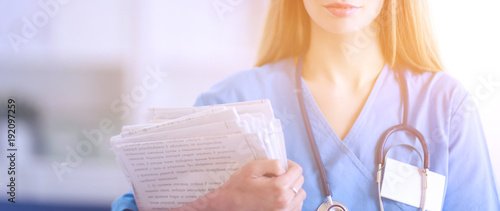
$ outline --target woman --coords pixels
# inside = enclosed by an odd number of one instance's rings
[[[220,188],[179,209],[194,210],[316,210],[326,197],[322,190],[323,184],[303,120],[309,120],[326,172],[326,177],[334,200],[340,201],[351,210],[376,210],[380,207],[376,178],[378,169],[376,160],[379,138],[389,128],[403,122],[405,105],[408,111],[407,123],[420,131],[425,138],[430,156],[430,170],[446,177],[442,209],[447,210],[500,210],[499,198],[478,113],[466,91],[458,82],[442,71],[443,67],[437,51],[428,16],[426,1],[372,0],[272,0],[257,62],[256,68],[234,74],[199,96],[196,102],[196,106],[262,99],[270,99],[277,118],[282,120],[290,166],[287,172],[275,160],[255,161],[246,165],[236,173]],[[396,148],[387,157],[421,167],[423,163],[417,152],[408,148]],[[386,145],[409,144],[422,151],[418,141],[409,133],[400,132],[391,136]],[[132,194],[126,194],[113,203],[114,210],[136,209]],[[414,206],[383,198],[383,207],[388,210],[417,210]],[[307,115],[301,115],[298,97],[304,97],[304,109]],[[402,92],[400,78],[407,82],[408,94]],[[408,106],[403,104],[403,96],[408,96]],[[302,79],[295,76],[296,71],[301,71]],[[301,87],[296,87],[296,79],[301,82]]]

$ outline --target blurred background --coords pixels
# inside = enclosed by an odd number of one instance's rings
[[[252,67],[255,57],[268,0],[216,0],[144,0],[140,1],[120,0],[0,0],[0,108],[0,127],[7,128],[7,99],[12,98],[16,100],[17,135],[16,206],[7,205],[7,169],[9,164],[5,157],[7,141],[0,143],[0,208],[10,210],[109,210],[112,201],[130,189],[110,150],[109,138],[119,132],[122,125],[144,122],[147,107],[175,107],[192,105],[197,95],[231,73]],[[500,1],[479,0],[472,4],[465,1],[442,0],[430,2],[441,52],[448,72],[460,80],[472,94],[479,108],[497,179],[500,175],[500,153],[494,151],[500,149],[500,69],[497,62],[500,57],[500,14],[495,9],[500,7]],[[0,137],[7,137],[5,129],[0,131]]]

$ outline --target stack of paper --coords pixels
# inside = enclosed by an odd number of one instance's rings
[[[151,119],[151,124],[124,126],[120,135],[111,138],[111,144],[124,173],[131,183],[137,204],[140,209],[147,209],[166,210],[178,207],[195,200],[201,196],[219,187],[237,170],[250,161],[260,159],[279,159],[287,169],[285,146],[280,121],[274,118],[272,108],[268,100],[246,102],[199,107],[179,108],[158,108],[150,109]]]

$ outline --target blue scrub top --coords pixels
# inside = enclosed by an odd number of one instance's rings
[[[446,176],[446,183],[443,210],[500,210],[500,200],[479,115],[473,100],[459,82],[444,72],[430,73],[432,72],[418,73],[405,71],[409,92],[409,123],[423,134],[428,145],[430,156],[430,170]],[[403,114],[403,107],[399,84],[394,72],[386,66],[381,72],[361,112],[343,141],[337,136],[323,115],[304,81],[302,87],[307,111],[325,168],[332,193],[333,199],[343,203],[351,210],[378,210],[378,198],[376,180],[376,147],[380,137],[385,130],[402,122]],[[234,74],[215,85],[208,91],[200,95],[196,101],[195,106],[219,104],[264,99],[270,99],[276,118],[281,119],[288,158],[302,166],[305,180],[303,187],[307,194],[302,210],[315,210],[325,199],[321,191],[320,175],[307,136],[295,90],[295,66],[292,58],[279,61]],[[421,167],[422,163],[417,153],[407,148],[396,148],[389,154],[391,158]],[[399,132],[391,136],[386,145],[386,151],[391,145],[404,143],[413,145],[422,152],[420,144],[416,138],[404,132]],[[132,193],[128,193],[113,202],[113,210],[137,209]],[[390,210],[419,210],[414,207],[387,199],[383,199],[385,209]]]

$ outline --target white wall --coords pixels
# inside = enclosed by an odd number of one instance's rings
[[[121,119],[112,121],[117,125],[137,123],[142,120],[147,107],[156,106],[191,106],[194,102],[196,95],[229,74],[252,66],[258,41],[260,24],[264,11],[264,1],[238,1],[214,0],[207,1],[185,0],[155,0],[133,1],[111,0],[72,0],[64,4],[50,5],[50,15],[40,6],[55,0],[22,0],[16,1],[0,0],[0,84],[0,98],[10,96],[20,99],[31,99],[30,104],[41,107],[39,111],[44,116],[43,121],[54,126],[42,132],[49,134],[47,139],[45,154],[34,154],[35,142],[45,140],[25,133],[20,136],[23,159],[19,161],[20,180],[24,184],[19,186],[18,192],[25,203],[66,204],[108,206],[112,200],[129,189],[127,182],[115,162],[107,140],[82,161],[71,173],[64,174],[62,181],[58,179],[50,165],[54,162],[62,162],[67,154],[65,146],[75,148],[82,138],[81,130],[98,128],[98,120],[118,114],[111,108],[115,100],[121,100],[123,95],[130,95],[142,85],[142,79],[148,74],[148,70],[159,68],[166,75],[155,89],[146,92],[144,98],[137,99],[127,107],[133,112]],[[109,83],[110,89],[116,90],[118,84],[124,84],[118,89],[122,93],[105,97],[105,90],[96,98],[82,98],[81,94],[92,94],[85,86],[75,86],[75,80],[60,79],[56,86],[45,77],[51,77],[59,71],[67,71],[71,75],[81,75],[86,69],[90,73],[119,70],[124,77],[114,79],[124,81]],[[78,121],[69,116],[52,116],[47,113],[91,113],[99,108],[99,113],[95,115],[80,115]],[[34,16],[40,18],[37,26],[22,33],[26,28],[25,17],[32,24]],[[46,90],[58,90],[62,92],[74,92],[74,98],[51,94]],[[0,191],[5,192],[6,175],[2,173],[0,177]],[[23,38],[22,43],[14,44],[9,40],[14,34]],[[37,78],[24,78],[22,74],[37,71]],[[215,8],[214,3],[224,6],[229,10],[221,11]],[[70,119],[63,123],[54,121],[63,118]],[[88,125],[81,129],[78,122],[83,122]],[[4,168],[8,164],[0,161],[0,167]],[[89,87],[95,85],[92,81],[87,81]],[[5,193],[0,198],[4,200]]]
[[[152,92],[147,100],[139,110],[145,111],[147,106],[191,106],[199,93],[206,90],[213,84],[229,74],[234,72],[252,67],[259,40],[261,24],[265,11],[265,1],[232,1],[222,0],[206,1],[189,0],[185,1],[147,1],[135,2],[132,7],[136,9],[132,23],[134,36],[135,36],[133,54],[130,58],[132,62],[131,67],[135,69],[150,65],[158,64],[168,75],[160,86]],[[228,8],[226,10],[221,10],[213,4],[220,4]]]

